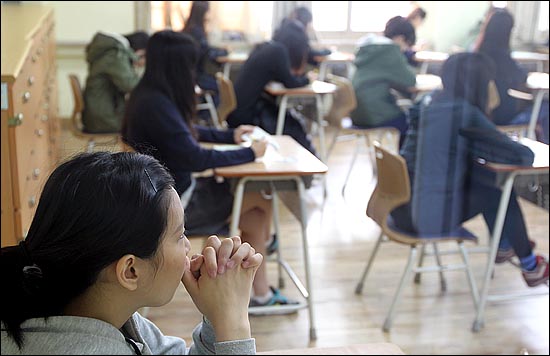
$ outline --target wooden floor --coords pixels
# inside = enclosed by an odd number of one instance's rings
[[[308,192],[309,223],[308,228],[308,241],[310,249],[316,324],[318,340],[310,343],[308,314],[305,308],[294,315],[251,317],[252,333],[259,351],[320,346],[338,346],[351,344],[388,342],[396,344],[407,354],[524,354],[549,354],[549,296],[539,296],[504,302],[490,302],[486,309],[485,328],[479,333],[470,332],[475,313],[464,271],[446,272],[448,288],[446,293],[440,293],[438,275],[434,273],[424,274],[420,285],[407,281],[391,332],[384,333],[381,328],[407,258],[408,248],[390,242],[382,245],[366,282],[363,295],[354,294],[355,287],[379,232],[377,225],[364,215],[369,196],[374,188],[369,160],[364,148],[361,153],[348,185],[345,200],[340,193],[355,141],[339,142],[329,160],[328,196],[324,205],[320,184],[314,185]],[[193,328],[201,318],[185,289],[180,287],[171,302],[163,307],[149,309],[148,316],[167,335],[179,336],[190,342]],[[282,254],[300,276],[304,276],[299,224],[283,206],[280,210],[282,231],[281,244]],[[549,212],[523,200],[521,204],[530,236],[537,244],[537,252],[548,254]],[[491,292],[528,291],[519,271],[511,265],[498,265],[491,287]],[[488,232],[481,218],[477,217],[465,225],[480,237],[480,244],[487,244]],[[65,131],[62,152],[65,157],[86,146],[84,142],[73,139]],[[477,283],[481,283],[486,258],[486,254],[473,254],[471,260]],[[298,298],[300,294],[286,276],[286,287],[283,291],[288,296]],[[269,266],[270,280],[276,281],[276,266],[272,261]],[[202,242],[192,239],[193,251],[199,250]],[[454,261],[458,256],[444,256],[443,262]],[[543,286],[531,290],[544,291],[549,289]],[[425,263],[433,262],[429,256]]]

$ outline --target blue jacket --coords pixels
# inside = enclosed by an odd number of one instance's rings
[[[476,178],[472,173],[473,155],[479,156],[478,143],[483,145],[483,138],[478,142],[473,142],[460,134],[461,130],[472,129],[484,132],[486,137],[497,137],[496,150],[485,152],[484,159],[491,161],[515,163],[516,155],[523,155],[525,147],[512,141],[499,131],[493,123],[477,108],[460,98],[451,98],[436,94],[429,96],[410,110],[409,128],[400,153],[406,159],[411,185],[411,202],[393,214],[397,227],[424,235],[439,234],[456,230],[464,222],[463,209],[464,202],[468,194],[468,187],[471,180]],[[505,149],[499,151],[498,146]]]
[[[152,155],[165,165],[175,178],[177,192],[181,195],[190,185],[192,172],[199,172],[207,169],[239,164],[254,161],[255,155],[251,148],[246,148],[228,151],[219,151],[202,148],[197,141],[212,142],[234,143],[233,130],[224,131],[196,126],[195,128],[198,134],[198,141],[193,135],[189,127],[173,102],[160,91],[140,85],[132,93],[131,101],[136,105],[129,106],[127,115],[129,120],[123,133],[124,140],[138,152]]]

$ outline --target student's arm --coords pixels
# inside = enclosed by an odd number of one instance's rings
[[[123,50],[116,50],[116,52],[109,56],[105,56],[105,64],[101,66],[105,68],[105,74],[110,78],[112,82],[118,89],[120,91],[124,93],[128,93],[136,86],[140,79],[133,66],[129,53]]]
[[[292,75],[291,71],[290,60],[286,48],[280,47],[281,50],[273,51],[273,55],[271,59],[273,68],[273,72],[274,76],[273,80],[280,82],[286,87],[291,88],[301,87],[306,85],[310,82],[306,76],[296,76]]]
[[[387,56],[390,62],[386,64],[386,68],[392,68],[388,73],[388,79],[391,84],[391,87],[395,89],[404,92],[409,91],[415,86],[416,82],[416,75],[410,66],[408,65],[406,57],[401,53],[398,46],[392,46],[392,50],[393,52],[391,56]]]
[[[197,125],[194,125],[195,129],[196,129],[199,136],[199,141],[204,142],[212,142],[227,143],[232,144],[230,143],[235,143],[234,138],[234,129],[220,130],[214,128],[210,128]]]
[[[189,128],[175,107],[168,99],[163,97],[163,100],[155,101],[148,111],[147,116],[148,130],[152,143],[160,152],[168,166],[178,167],[183,167],[184,170],[197,172],[212,168],[227,166],[250,162],[255,160],[254,151],[250,148],[244,148],[236,150],[226,151],[219,151],[202,148],[192,134]]]

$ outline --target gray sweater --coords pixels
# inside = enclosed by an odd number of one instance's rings
[[[127,338],[132,339],[143,355],[182,354],[235,354],[242,355],[256,353],[255,340],[251,339],[221,342],[215,342],[215,334],[212,326],[206,318],[193,330],[193,338],[194,344],[188,349],[185,341],[179,337],[166,336],[151,322],[135,312],[120,330],[108,323],[97,319],[83,317],[65,316],[59,316],[51,317],[46,320],[42,318],[30,319],[21,324],[24,336],[23,347],[21,351],[3,328],[1,332],[1,354],[38,354],[42,355],[85,354],[119,355],[137,354]]]

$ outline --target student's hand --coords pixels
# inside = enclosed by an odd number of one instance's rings
[[[182,280],[197,307],[205,317],[211,321],[216,334],[216,342],[250,338],[250,325],[248,319],[248,307],[253,280],[258,266],[244,269],[241,265],[244,256],[249,256],[251,247],[246,243],[240,245],[230,259],[235,262],[235,266],[225,270],[223,274],[218,274],[212,278],[207,271],[207,266],[216,264],[220,255],[226,255],[234,249],[234,239],[224,239],[221,243],[217,254],[214,247],[208,246],[203,250],[204,262],[200,270],[200,275],[197,280],[192,273],[184,273]]]
[[[251,148],[254,152],[255,157],[258,158],[263,156],[264,155],[267,148],[268,141],[264,139],[265,140],[257,141],[253,141],[251,145]]]
[[[243,133],[244,134],[251,134],[254,130],[255,126],[251,125],[239,125],[234,131],[234,142],[237,144],[244,142],[242,138]]]
[[[218,274],[223,274],[228,269],[234,268],[240,263],[242,268],[250,268],[257,267],[263,262],[263,256],[255,251],[256,250],[247,243],[242,244],[239,236],[235,236],[221,241],[216,235],[211,235],[206,242],[203,252],[204,254],[207,247],[212,247],[216,253],[216,259],[212,260],[206,260],[205,265],[206,271],[210,277],[214,278]],[[196,270],[197,266],[192,265]],[[247,245],[242,248],[240,247],[243,245]]]

